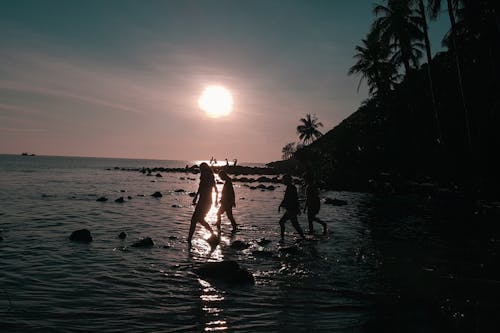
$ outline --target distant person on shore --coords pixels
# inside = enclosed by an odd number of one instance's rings
[[[195,210],[192,216],[189,234],[187,240],[190,246],[196,226],[198,222],[208,230],[209,230],[213,237],[216,237],[211,227],[205,220],[205,218],[212,205],[212,188],[215,189],[216,195],[216,203],[218,199],[218,192],[215,181],[214,175],[211,168],[207,163],[204,162],[200,164],[200,182],[199,187],[193,199],[193,204],[196,204]],[[198,196],[199,198],[197,203]]]
[[[232,209],[236,206],[235,201],[235,194],[231,178],[228,175],[224,170],[219,172],[219,177],[225,182],[223,186],[220,203],[220,206],[217,213],[217,221],[216,225],[218,230],[219,237],[220,237],[221,225],[221,216],[225,213],[230,221],[233,229],[232,230],[234,233],[237,229],[237,225],[233,216]]]
[[[315,221],[323,226],[323,234],[325,235],[327,232],[327,224],[323,221],[318,218],[317,215],[320,209],[320,200],[318,190],[314,182],[314,178],[312,173],[306,173],[304,178],[306,185],[306,201],[304,209],[305,214],[307,209],[307,215],[309,228],[308,233],[313,235],[313,222]]]
[[[297,189],[293,183],[292,177],[286,173],[283,178],[283,183],[287,186],[285,192],[284,198],[278,208],[279,213],[281,207],[285,208],[285,213],[279,221],[281,234],[281,241],[284,241],[285,223],[288,219],[291,221],[293,226],[302,238],[305,238],[302,230],[298,222],[297,216],[301,214],[301,212],[298,198]]]

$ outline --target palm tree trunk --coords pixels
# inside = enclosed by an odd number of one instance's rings
[[[432,60],[431,49],[428,32],[428,28],[424,5],[423,0],[419,0],[419,8],[422,19],[423,25],[424,39],[428,64],[427,68],[427,72],[429,83],[429,87],[431,95],[431,98],[434,115],[436,125],[437,137],[440,146],[443,142],[441,125],[439,115],[437,108],[436,102],[433,85],[431,65]]]
[[[468,141],[468,145],[471,153],[472,151],[472,142],[470,126],[469,119],[469,114],[465,98],[461,70],[460,66],[460,62],[456,40],[456,23],[453,11],[453,6],[451,0],[447,0],[448,10],[449,17],[451,25],[451,35],[452,43],[454,50],[456,66],[461,100],[463,105],[466,129],[466,133]]]

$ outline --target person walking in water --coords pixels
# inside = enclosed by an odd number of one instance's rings
[[[285,223],[288,219],[291,221],[293,226],[302,238],[305,238],[302,230],[298,222],[297,216],[301,214],[298,198],[297,190],[294,184],[290,175],[286,174],[283,178],[283,183],[287,186],[285,192],[284,198],[278,208],[278,213],[281,207],[285,208],[285,213],[279,221],[281,234],[281,241],[284,241]]]
[[[218,199],[218,192],[215,181],[214,175],[211,168],[207,163],[204,162],[200,164],[200,181],[198,189],[192,203],[197,205],[191,219],[191,223],[187,240],[190,246],[196,226],[198,222],[208,230],[209,230],[213,237],[216,237],[211,227],[205,220],[205,218],[212,205],[212,187],[215,191],[216,195],[216,203]],[[199,199],[197,203],[198,196]]]
[[[231,178],[228,175],[224,170],[219,172],[219,177],[225,182],[223,186],[220,203],[221,204],[218,210],[217,215],[217,220],[216,224],[218,231],[220,237],[221,225],[221,216],[225,213],[230,221],[233,229],[232,230],[234,233],[237,229],[237,225],[233,216],[232,209],[236,206],[235,201],[235,194]]]
[[[320,200],[318,190],[314,182],[314,178],[312,173],[306,173],[304,178],[306,185],[306,200],[304,210],[305,214],[307,209],[307,215],[309,227],[308,233],[313,235],[313,222],[315,221],[323,226],[323,234],[326,235],[327,231],[327,224],[318,218],[317,215],[320,209]]]

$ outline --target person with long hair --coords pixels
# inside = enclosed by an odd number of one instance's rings
[[[215,191],[216,195],[216,203],[218,199],[218,190],[216,184],[214,175],[212,170],[208,164],[204,162],[200,164],[200,181],[198,189],[192,203],[197,205],[191,219],[191,223],[187,240],[190,245],[196,226],[198,222],[208,230],[209,230],[213,237],[216,237],[211,227],[205,220],[205,218],[212,205],[212,187]]]

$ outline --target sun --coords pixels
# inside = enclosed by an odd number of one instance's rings
[[[216,118],[227,116],[233,111],[233,99],[232,95],[229,90],[222,86],[214,86],[216,85],[206,87],[201,95],[198,100],[198,105],[209,117]]]

